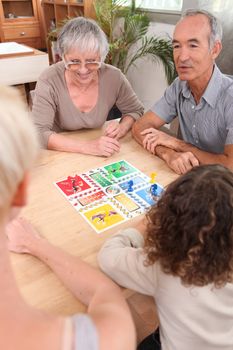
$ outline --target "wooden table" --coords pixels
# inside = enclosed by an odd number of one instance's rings
[[[52,183],[74,173],[81,173],[97,167],[124,159],[149,176],[153,172],[157,173],[156,181],[165,186],[177,177],[166,165],[163,161],[147,152],[133,140],[129,133],[121,142],[121,151],[110,158],[106,158],[61,152],[42,150],[31,176],[31,184],[29,190],[29,201],[22,214],[31,221],[40,232],[52,243],[96,266],[96,255],[105,240],[120,228],[129,226],[131,222],[126,222],[100,234],[96,233],[84,219],[74,209]],[[43,263],[28,255],[11,254],[13,266],[20,289],[28,303],[45,310],[66,315],[86,310],[84,306],[72,296],[49,269]],[[93,139],[101,135],[102,130],[80,131],[69,135],[78,139]],[[125,291],[126,297],[133,294],[129,291]]]

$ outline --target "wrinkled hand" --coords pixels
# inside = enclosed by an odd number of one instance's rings
[[[31,224],[26,220],[22,218],[19,218],[14,220],[9,223],[8,224],[6,228],[6,232],[8,239],[8,249],[16,253],[31,253],[31,249],[35,243],[38,239],[41,239],[41,237]]]
[[[198,159],[194,156],[192,152],[177,152],[173,151],[175,152],[170,153],[168,157],[165,160],[168,166],[178,174],[180,175],[185,173],[190,170],[195,166],[197,166],[200,164],[199,163]]]
[[[141,133],[142,136],[145,136],[143,140],[143,147],[149,151],[150,153],[155,154],[155,148],[160,145],[176,150],[178,140],[175,138],[163,132],[153,128],[144,129]]]
[[[115,153],[120,151],[120,145],[117,139],[106,136],[101,136],[101,137],[93,141],[91,141],[89,146],[90,148],[90,154],[101,156],[109,157],[113,155]]]
[[[104,135],[112,138],[116,138],[117,140],[123,137],[128,131],[128,130],[123,124],[118,122],[119,121],[112,121],[110,122],[109,122],[104,131]]]

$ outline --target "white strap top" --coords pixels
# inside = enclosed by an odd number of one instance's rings
[[[98,350],[99,348],[98,334],[95,326],[89,315],[85,314],[79,314],[70,318],[66,318],[64,327],[63,340],[61,350]]]

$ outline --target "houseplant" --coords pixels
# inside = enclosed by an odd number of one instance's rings
[[[107,35],[109,41],[110,47],[109,53],[107,57],[106,62],[116,66],[121,69],[123,73],[127,73],[131,65],[135,65],[137,60],[140,58],[149,57],[156,62],[160,61],[163,65],[167,80],[169,84],[173,81],[176,74],[173,59],[172,45],[170,39],[153,37],[149,37],[147,34],[149,26],[149,20],[148,16],[135,6],[135,0],[131,0],[130,6],[124,6],[129,2],[125,0],[94,0],[94,6],[96,14],[96,20]]]

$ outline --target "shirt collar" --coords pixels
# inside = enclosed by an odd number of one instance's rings
[[[217,101],[217,97],[221,88],[222,74],[218,67],[217,67],[215,63],[213,73],[204,93],[202,96],[210,106],[214,108],[216,105]],[[185,80],[181,82],[182,86],[182,93],[185,98],[190,98],[191,94],[188,84]]]

